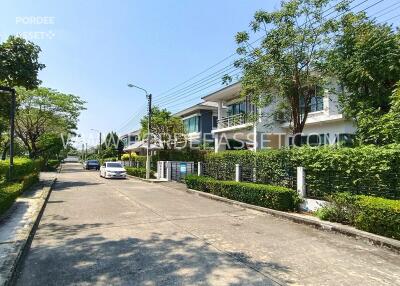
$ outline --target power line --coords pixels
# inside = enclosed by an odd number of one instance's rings
[[[164,103],[173,99],[178,99],[183,97],[191,93],[196,94],[206,89],[216,85],[218,83],[213,83],[215,79],[221,74],[232,69],[234,62],[195,82],[185,86],[177,90],[174,90],[181,86],[187,83],[210,70],[219,65],[223,62],[231,58],[237,54],[237,51],[227,57],[199,73],[193,76],[187,80],[160,94],[161,95],[165,95],[160,97],[155,101],[156,104],[160,104]],[[357,12],[358,13],[365,11],[378,4],[385,0],[380,0]],[[370,0],[364,0],[349,9],[350,11],[364,4]],[[179,103],[172,106],[170,104],[164,105],[172,107],[184,104],[195,99],[193,98]],[[385,8],[373,14],[374,15],[387,10],[397,5],[397,3]],[[335,7],[340,3],[345,2],[342,1],[337,4],[332,6],[326,10],[321,13],[323,14]],[[331,19],[335,19],[348,12],[348,11],[344,11]],[[266,36],[262,36],[255,41],[249,44],[252,44],[260,40]],[[336,10],[324,16],[324,18],[336,12]],[[135,119],[136,115],[135,113],[135,117],[127,121],[130,122]],[[386,20],[388,21],[399,16],[396,16]],[[356,0],[350,0],[349,4],[355,1]],[[388,14],[384,13],[378,17]],[[237,69],[230,71],[231,72],[235,72]],[[214,84],[207,85],[211,83]],[[208,85],[205,87],[203,86]]]

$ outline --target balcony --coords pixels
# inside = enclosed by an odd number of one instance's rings
[[[224,117],[218,120],[218,129],[220,129],[232,127],[242,125],[248,123],[250,123],[250,119],[249,121],[247,114],[243,113],[241,113],[239,114],[232,115],[230,116]]]

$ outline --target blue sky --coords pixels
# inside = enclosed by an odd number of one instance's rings
[[[112,1],[90,0],[46,1],[42,0],[32,1],[9,0],[2,2],[0,21],[0,36],[2,41],[10,34],[24,33],[25,36],[41,46],[42,52],[40,60],[47,66],[40,74],[43,85],[67,93],[72,93],[87,101],[87,111],[83,112],[79,124],[79,132],[87,139],[96,135],[92,128],[106,132],[112,130],[122,132],[137,127],[138,116],[129,121],[145,102],[145,97],[140,91],[127,88],[127,83],[131,82],[144,87],[154,94],[155,100],[159,94],[184,81],[234,52],[235,48],[234,36],[237,31],[248,29],[248,25],[255,11],[259,9],[273,10],[279,7],[279,0],[238,0],[136,1],[120,0]],[[208,91],[218,88],[218,84],[194,95],[189,94],[177,102],[166,102],[175,111],[182,107],[199,102],[201,97]],[[397,2],[396,0],[386,0],[370,10],[371,14]],[[229,60],[195,79],[197,80],[229,64]],[[381,18],[386,19],[399,13],[399,6],[390,13]],[[32,23],[32,21],[47,21],[47,24]],[[394,24],[399,24],[399,17],[393,20]],[[181,102],[181,106],[173,106]]]

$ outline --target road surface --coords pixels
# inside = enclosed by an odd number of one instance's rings
[[[145,183],[134,179],[122,180],[108,180],[100,178],[96,171],[84,171],[79,164],[68,163],[64,165],[63,170],[52,193],[31,246],[25,258],[17,283],[23,285],[288,285],[400,285],[400,256],[386,249],[373,246],[342,235],[323,231],[268,215],[200,197],[163,185]]]

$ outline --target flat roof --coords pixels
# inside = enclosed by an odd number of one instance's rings
[[[223,100],[227,100],[235,98],[237,96],[241,89],[241,85],[240,81],[230,85],[216,91],[208,95],[203,97],[202,99],[206,101],[217,102]]]
[[[203,102],[196,104],[178,112],[173,115],[182,117],[188,114],[193,113],[200,110],[217,110],[217,103],[211,102]]]

